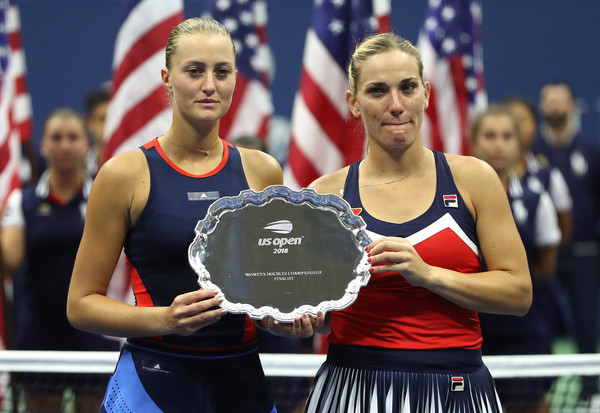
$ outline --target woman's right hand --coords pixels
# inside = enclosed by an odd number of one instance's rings
[[[201,289],[177,296],[166,310],[165,319],[169,331],[177,335],[187,336],[221,319],[228,312],[224,309],[218,307],[223,301],[222,297],[217,297],[217,290],[208,290]]]

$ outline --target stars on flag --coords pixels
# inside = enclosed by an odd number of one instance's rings
[[[244,135],[252,135],[264,140],[268,137],[270,120],[273,110],[270,92],[270,85],[274,70],[273,58],[267,42],[266,30],[267,20],[267,8],[264,0],[214,0],[209,2],[205,14],[222,23],[230,33],[236,50],[236,62],[238,73],[232,106],[227,114],[220,121],[220,134],[223,139],[232,140]]]

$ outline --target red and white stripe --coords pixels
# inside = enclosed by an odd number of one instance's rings
[[[5,29],[8,35],[8,65],[5,72],[0,74],[0,206],[3,206],[8,196],[13,189],[21,186],[20,172],[21,160],[21,144],[31,139],[32,127],[32,111],[31,98],[27,90],[25,54],[21,42],[19,10],[17,6],[7,1],[2,3],[0,7],[7,7]]]
[[[321,42],[312,29],[309,29],[306,36],[302,71],[299,90],[295,98],[291,123],[291,137],[288,160],[284,173],[284,183],[293,188],[304,187],[320,176],[337,170],[345,165],[343,142],[346,134],[346,120],[350,114],[344,97],[349,84],[345,72],[330,55],[328,50]],[[364,145],[363,140],[360,136],[354,136],[354,142],[362,149]]]
[[[419,41],[418,46],[422,54],[424,69],[424,79],[431,83],[431,95],[429,101],[429,106],[425,113],[422,128],[422,134],[423,144],[429,148],[455,154],[463,154],[468,153],[467,142],[466,138],[468,129],[469,117],[469,102],[465,95],[465,78],[459,58],[445,59],[439,59],[431,44],[426,41]]]
[[[378,33],[388,32],[391,31],[391,5],[390,0],[373,0],[373,12],[374,16],[377,20]]]
[[[306,36],[300,85],[294,101],[291,124],[291,136],[286,165],[284,169],[284,184],[296,189],[308,186],[311,182],[322,175],[334,172],[364,156],[366,145],[364,134],[356,118],[352,118],[344,98],[349,86],[345,67],[340,67],[310,26]],[[379,24],[378,32],[390,31],[390,0],[374,0],[373,4],[374,16]],[[348,49],[348,56],[354,51]]]
[[[480,32],[471,33],[472,40],[475,44],[475,51],[473,55],[459,54],[448,58],[439,56],[432,44],[425,30],[421,30],[418,37],[417,46],[421,53],[424,69],[423,78],[431,83],[431,94],[428,107],[425,112],[422,128],[422,140],[424,145],[432,149],[455,154],[468,154],[468,133],[470,125],[476,115],[487,107],[487,98],[483,77],[483,62],[481,45]],[[458,13],[471,13],[476,21],[475,30],[480,30],[481,18],[481,7],[476,1],[471,4],[464,2],[467,8],[454,10]],[[475,66],[475,78],[470,78],[466,71],[465,66]],[[443,7],[445,2],[431,1],[439,7]],[[474,99],[468,96],[474,90]],[[426,20],[424,28],[431,23]]]
[[[239,69],[231,107],[227,113],[220,121],[220,136],[224,139],[232,141],[236,138],[244,135],[255,136],[263,140],[267,139],[269,131],[269,122],[273,113],[273,107],[270,89],[270,84],[273,68],[271,51],[268,45],[266,28],[268,17],[266,3],[261,0],[255,0],[252,5],[254,17],[257,45],[243,45],[243,47],[251,47],[255,50],[254,63],[260,75],[260,81],[254,80],[247,77]],[[227,22],[223,22],[227,27]],[[233,41],[242,41],[237,39]]]
[[[171,120],[171,110],[167,100],[160,72],[165,65],[164,52],[168,37],[173,28],[183,20],[183,0],[140,0],[130,12],[121,26],[117,36],[113,59],[113,75],[112,88],[105,128],[105,160],[120,153],[136,148],[167,130]]]

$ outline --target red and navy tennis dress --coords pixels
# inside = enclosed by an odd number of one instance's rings
[[[268,390],[256,347],[256,331],[253,321],[244,315],[228,314],[217,322],[189,336],[169,335],[157,337],[131,338],[126,341],[118,364],[107,390],[102,411],[113,412],[131,411],[148,412],[197,412],[232,413],[245,412],[268,413],[276,411]],[[171,162],[160,147],[158,140],[154,139],[141,148],[148,162],[151,185],[148,200],[143,212],[125,240],[125,252],[133,268],[132,284],[137,306],[169,306],[176,296],[198,289],[197,275],[189,265],[188,248],[195,236],[194,229],[198,221],[204,218],[211,203],[222,196],[235,196],[249,187],[243,169],[240,154],[234,146],[224,141],[223,161],[212,171],[203,175],[190,175]]]
[[[360,290],[357,300],[347,309],[332,313],[332,324],[327,359],[317,374],[306,408],[307,412],[492,412],[501,412],[492,377],[482,361],[480,348],[482,341],[477,312],[463,308],[426,289],[413,286],[396,273],[372,274],[369,284]],[[455,184],[444,154],[434,151],[437,179],[437,187],[434,200],[429,209],[418,218],[399,224],[381,221],[370,215],[361,204],[358,181],[360,162],[350,165],[342,196],[364,220],[373,239],[383,236],[402,237],[408,239],[426,263],[464,273],[481,272],[482,265],[474,221]]]

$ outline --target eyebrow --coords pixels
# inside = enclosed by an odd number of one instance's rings
[[[207,66],[206,62],[193,59],[186,61],[183,62],[183,65],[187,66],[188,65],[198,65]],[[225,61],[221,61],[223,62],[218,62],[213,65],[215,66],[234,66],[234,62]]]
[[[370,82],[365,85],[366,87],[379,86],[385,86],[388,84],[384,82]]]
[[[370,82],[365,85],[365,86],[369,87],[376,86],[385,86],[389,85],[385,82],[381,81],[377,81],[373,82]],[[400,83],[403,84],[419,80],[418,79],[418,77],[410,77],[408,78],[402,79]]]
[[[406,78],[401,81],[401,83],[406,83],[414,81],[418,81],[418,77],[413,76],[413,77]]]

